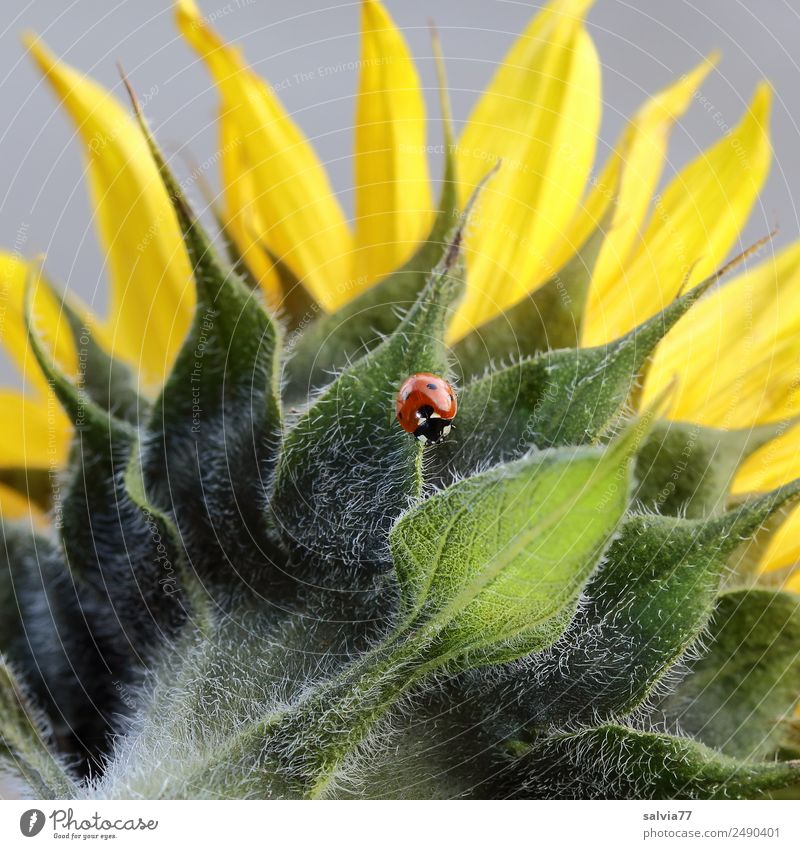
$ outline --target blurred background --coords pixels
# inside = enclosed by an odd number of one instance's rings
[[[0,43],[0,248],[31,256],[46,251],[49,276],[78,293],[102,314],[106,303],[103,258],[97,244],[83,180],[81,154],[71,126],[19,43],[25,30],[37,31],[58,55],[121,94],[116,62],[121,61],[147,103],[147,113],[167,149],[187,148],[199,162],[213,155],[216,148],[215,97],[204,69],[177,36],[169,0],[18,0],[3,3]],[[646,97],[687,70],[715,48],[722,51],[722,63],[703,86],[703,104],[696,103],[675,131],[665,180],[738,121],[759,79],[770,79],[776,92],[772,124],[775,156],[769,181],[744,237],[759,238],[777,222],[781,228],[780,247],[800,232],[795,194],[800,195],[800,70],[793,55],[800,40],[800,3],[796,0],[599,0],[589,15],[589,27],[598,47],[604,71],[604,116],[598,153],[598,170],[628,117]],[[279,91],[282,101],[315,144],[347,211],[351,213],[351,131],[357,73],[353,65],[359,54],[359,3],[318,0],[197,0],[204,14],[227,39],[241,44],[250,63]],[[431,17],[440,30],[449,73],[456,123],[461,124],[514,38],[542,4],[520,0],[384,0],[412,46],[428,95],[431,144],[439,140],[437,95],[428,24]],[[18,378],[0,352],[0,385],[18,385]]]

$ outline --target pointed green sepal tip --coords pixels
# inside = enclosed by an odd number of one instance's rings
[[[31,264],[26,282],[23,308],[26,331],[33,354],[42,372],[76,431],[82,434],[84,438],[102,445],[107,444],[110,437],[127,443],[135,436],[135,428],[128,423],[116,418],[95,402],[84,387],[75,385],[62,370],[53,356],[48,353],[37,329],[33,303],[35,289],[38,284],[41,268],[40,260]],[[82,354],[79,346],[79,360]]]
[[[292,341],[293,354],[286,367],[289,396],[305,398],[309,387],[321,386],[330,381],[331,373],[343,367],[362,352],[377,347],[381,339],[395,331],[402,320],[402,311],[415,302],[453,243],[454,223],[464,216],[459,210],[457,174],[453,136],[443,63],[438,61],[444,145],[444,167],[437,210],[431,229],[413,254],[402,266],[362,292],[334,313],[321,315]],[[369,327],[370,333],[365,335],[364,327]],[[434,37],[434,51],[439,43]]]

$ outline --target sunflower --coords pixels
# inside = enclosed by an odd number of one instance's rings
[[[772,156],[768,127],[772,95],[767,83],[760,84],[739,123],[657,190],[667,167],[670,132],[696,99],[717,58],[713,55],[641,105],[601,168],[595,175],[601,107],[601,65],[584,19],[593,0],[557,0],[547,5],[513,44],[454,142],[460,201],[465,202],[493,164],[503,163],[482,194],[477,222],[466,237],[468,291],[449,327],[452,344],[529,296],[575,258],[591,233],[602,224],[605,236],[593,271],[580,342],[597,346],[623,335],[663,308],[681,291],[708,276],[734,249],[767,177]],[[430,228],[435,212],[428,165],[427,118],[421,83],[406,41],[381,2],[366,0],[361,7],[361,50],[354,130],[354,223],[349,223],[316,153],[271,87],[208,24],[193,0],[176,3],[177,27],[210,73],[219,97],[218,134],[222,187],[221,220],[270,306],[280,310],[287,298],[276,258],[322,310],[333,312],[408,260]],[[27,49],[72,119],[81,142],[98,232],[107,257],[111,300],[107,319],[95,319],[84,305],[74,304],[114,355],[134,367],[141,386],[153,391],[167,374],[192,318],[191,270],[170,205],[144,141],[127,109],[109,92],[57,59],[35,35],[26,37]],[[800,316],[795,300],[800,282],[800,242],[716,288],[673,329],[657,350],[642,392],[651,401],[677,376],[677,395],[668,417],[713,428],[746,430],[770,423],[784,423],[776,437],[749,457],[736,476],[733,493],[742,496],[771,489],[798,476],[800,439],[797,346]],[[0,500],[5,520],[41,513],[41,506],[7,483],[24,470],[51,474],[66,458],[71,430],[31,360],[21,310],[27,262],[10,252],[0,255],[0,283],[6,307],[1,339],[29,384],[25,393],[4,389]],[[36,318],[62,365],[75,374],[77,356],[60,324],[60,305],[50,292],[37,290]],[[760,562],[764,571],[789,568],[800,558],[800,507],[774,535]],[[800,591],[800,578],[794,574],[788,585]]]
[[[437,35],[443,144],[431,144],[421,82],[404,38],[379,0],[363,0],[354,133],[354,221],[349,223],[319,158],[268,82],[219,36],[192,0],[176,0],[177,27],[210,75],[218,96],[218,153],[178,182],[150,130],[128,79],[133,108],[61,61],[33,34],[24,43],[76,128],[109,278],[109,313],[103,317],[50,281],[39,260],[0,254],[0,337],[21,370],[25,391],[4,390],[1,484],[0,643],[0,754],[35,791],[60,797],[429,795],[662,797],[752,796],[796,785],[798,745],[792,734],[800,633],[800,468],[796,348],[799,326],[800,242],[753,262],[771,235],[750,247],[739,241],[770,169],[770,87],[760,83],[738,123],[681,169],[669,175],[669,139],[719,60],[713,54],[642,104],[600,165],[601,65],[585,21],[592,0],[550,0],[511,47],[456,138]],[[433,447],[412,440],[394,419],[397,388],[421,373],[459,393],[455,433]],[[205,193],[218,251],[186,197]],[[380,728],[387,715],[397,719],[402,746],[385,746]],[[428,168],[432,152],[444,163],[437,200]],[[214,197],[203,177],[218,162],[222,192]]]

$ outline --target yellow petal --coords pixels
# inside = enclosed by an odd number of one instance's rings
[[[0,482],[0,532],[6,522],[28,520],[38,527],[46,526],[46,519],[41,509],[15,490],[5,485]]]
[[[800,241],[715,290],[696,304],[659,346],[649,369],[642,403],[659,395],[677,374],[678,380],[670,413],[671,418],[726,429],[745,428],[758,424],[777,421],[800,414],[800,363],[798,356],[800,333]],[[790,477],[800,475],[800,464]]]
[[[698,282],[721,264],[743,228],[767,176],[771,159],[771,147],[767,128],[771,101],[771,90],[763,83],[757,90],[749,109],[737,127],[675,177],[658,201],[642,240],[633,252],[616,266],[624,271],[592,282],[582,340],[585,345],[599,345],[620,336],[659,311],[674,298],[686,281]]]
[[[787,429],[783,434],[772,440],[751,455],[742,465],[738,471],[733,486],[733,494],[740,495],[749,493],[769,491],[800,477],[800,424]]]
[[[457,339],[540,285],[554,273],[553,260],[564,233],[578,209],[593,162],[601,110],[601,74],[596,49],[582,22],[593,0],[553,0],[535,18],[509,52],[473,112],[458,144],[457,162],[463,202],[494,164],[502,159],[500,170],[483,192],[467,239],[468,291],[451,328],[451,339]]]
[[[621,135],[614,150],[599,176],[594,180],[582,207],[568,229],[552,265],[560,269],[582,245],[603,219],[612,199],[616,197],[613,221],[604,240],[593,271],[593,285],[603,289],[611,278],[616,278],[624,272],[624,262],[642,235],[643,226],[666,163],[669,141],[674,125],[691,105],[700,86],[717,61],[716,55],[712,55],[674,83],[646,101],[633,117]]]
[[[242,150],[242,160],[257,190],[253,203],[259,212],[257,220],[264,230],[256,235],[299,277],[324,308],[333,309],[356,294],[357,287],[349,285],[352,256],[352,239],[340,205],[332,193],[325,171],[308,142],[267,84],[249,69],[236,49],[226,45],[207,24],[193,0],[177,0],[177,18],[179,27],[187,41],[203,59],[215,81],[224,111],[231,114]],[[230,203],[235,203],[235,193],[228,198]]]
[[[255,202],[257,193],[241,142],[241,133],[236,125],[232,114],[222,111],[219,120],[221,149],[220,153],[221,175],[224,188],[224,213],[225,225],[243,261],[254,278],[259,282],[272,309],[280,308],[283,295],[274,265],[256,235],[265,229],[259,220]]]
[[[0,390],[0,408],[4,412],[0,421],[0,468],[13,469],[36,468],[56,471],[62,467],[67,456],[71,434],[71,426],[53,395],[49,394],[42,399],[31,399],[11,390]]]
[[[24,317],[24,298],[26,282],[30,269],[29,263],[13,255],[0,252],[0,341],[12,357],[25,381],[43,393],[49,392],[49,386],[38,365],[29,346]],[[67,374],[74,375],[77,371],[78,358],[69,327],[64,318],[58,301],[46,286],[36,286],[33,303],[33,313],[37,330],[47,342],[59,365]]]
[[[172,208],[141,133],[126,110],[106,90],[60,61],[36,38],[27,39],[29,50],[71,117],[83,144],[88,180],[100,237],[107,255],[111,285],[109,333],[114,353],[132,363],[148,386],[158,385],[167,372],[191,322],[193,299],[191,271]]]
[[[405,40],[384,8],[377,0],[365,0],[362,4],[362,38],[359,87],[355,127],[355,277],[371,283],[400,266],[413,252],[417,244],[430,228],[433,213],[426,154],[426,111],[419,79]]]
[[[784,569],[800,562],[800,508],[795,508],[772,536],[759,565],[760,570],[767,572],[780,569]],[[800,572],[796,572],[790,577],[788,588],[800,592]]]

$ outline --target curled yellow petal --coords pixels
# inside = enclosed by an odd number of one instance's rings
[[[380,2],[365,0],[362,4],[362,39],[355,127],[355,277],[371,283],[400,266],[411,254],[420,240],[430,228],[433,212],[426,153],[426,112],[418,75],[404,38]]]
[[[655,396],[677,375],[679,380],[670,418],[726,429],[745,428],[762,423],[775,422],[800,414],[800,363],[798,356],[800,333],[800,241],[725,284],[700,301],[678,324],[658,347],[648,373],[643,395],[643,401]],[[800,475],[799,465],[789,479]]]
[[[593,162],[601,110],[601,73],[597,52],[582,22],[593,0],[553,0],[534,19],[508,53],[489,86],[477,104],[457,146],[457,162],[463,203],[497,160],[503,160],[499,172],[482,193],[467,240],[468,290],[451,328],[451,339],[457,339],[542,284],[557,270],[552,264],[564,233],[579,207]]]
[[[684,284],[700,281],[719,266],[737,239],[764,184],[772,160],[768,129],[772,91],[763,83],[757,90],[750,106],[739,125],[677,175],[658,199],[643,237],[627,257],[618,257],[611,274],[592,281],[582,339],[584,345],[599,345],[622,335],[659,311],[674,298]]]
[[[168,371],[191,321],[193,302],[191,271],[174,214],[142,135],[125,108],[105,89],[59,60],[37,39],[31,36],[26,39],[31,54],[67,110],[81,140],[96,223],[107,258],[111,285],[110,298],[109,337],[115,354],[129,361],[139,372],[146,385],[157,386]]]
[[[30,270],[29,263],[11,254],[0,252],[0,343],[8,352],[16,364],[23,379],[44,394],[48,391],[49,387],[30,349],[24,317],[24,297],[26,284]],[[64,317],[59,302],[46,286],[36,286],[34,294],[33,311],[37,330],[47,342],[61,368],[68,374],[76,374],[78,357],[69,327]]]
[[[193,0],[177,0],[177,21],[183,36],[205,63],[215,82],[225,112],[230,114],[232,122],[226,144],[241,145],[240,161],[257,190],[251,201],[258,214],[251,219],[263,230],[256,234],[293,272],[325,308],[333,309],[357,293],[358,287],[350,280],[352,237],[340,206],[332,191],[323,167],[310,145],[268,85],[250,70],[236,49],[227,45],[208,25]],[[226,203],[231,206],[238,202],[235,188],[228,195]]]
[[[559,269],[581,246],[600,223],[613,198],[615,202],[614,216],[593,269],[593,285],[601,289],[624,272],[624,263],[639,238],[667,160],[669,141],[674,125],[686,112],[696,97],[700,86],[718,60],[715,53],[695,68],[645,102],[628,123],[599,176],[594,179],[581,208],[565,234],[560,250],[552,263]]]
[[[61,468],[66,459],[72,430],[69,422],[52,394],[33,399],[12,390],[0,390],[0,408],[4,412],[0,424],[0,468],[12,469],[36,468],[56,471]]]

